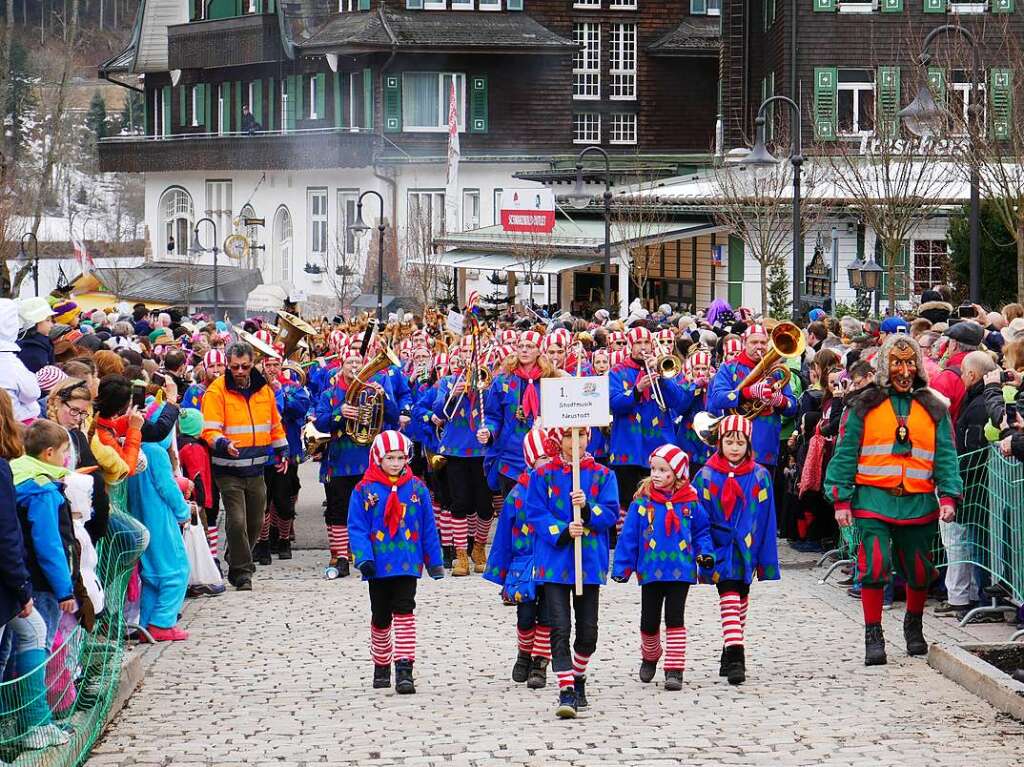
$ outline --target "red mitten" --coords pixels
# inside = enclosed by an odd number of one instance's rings
[[[788,400],[782,390],[778,390],[772,395],[771,404],[774,408],[785,408],[788,404]]]
[[[767,380],[763,379],[746,388],[743,393],[746,398],[752,400],[763,400],[771,393],[771,386]]]

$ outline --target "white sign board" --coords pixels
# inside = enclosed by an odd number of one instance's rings
[[[599,427],[611,425],[611,416],[609,402],[609,376],[577,377],[566,377],[541,379],[541,422],[545,428],[558,427]]]
[[[449,310],[446,321],[446,326],[449,331],[456,335],[462,335],[464,324],[464,316],[452,310]]]
[[[500,207],[500,218],[503,231],[508,232],[551,233],[555,224],[555,202],[554,191],[548,188],[504,189],[501,194]]]

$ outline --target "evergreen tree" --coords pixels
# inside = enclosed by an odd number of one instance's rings
[[[983,200],[981,205],[980,228],[981,300],[983,304],[994,307],[1017,301],[1017,260],[1016,245],[1013,235],[1006,229],[1000,216],[992,203]],[[969,283],[969,265],[970,235],[968,210],[966,206],[961,213],[951,219],[947,239],[951,260],[951,277],[964,294]]]
[[[770,316],[775,319],[789,319],[791,313],[790,309],[792,302],[790,292],[790,281],[785,262],[777,259],[768,266],[767,275],[768,282],[767,288]]]
[[[105,101],[101,93],[97,90],[93,96],[86,116],[85,121],[87,127],[95,137],[96,141],[105,138],[108,134],[107,113]]]
[[[128,89],[120,119],[120,133],[125,134],[135,134],[142,133],[144,129],[144,95],[136,91]]]
[[[6,142],[13,160],[19,159],[27,137],[27,120],[36,103],[32,88],[33,74],[30,69],[28,50],[15,38],[10,47],[8,82],[3,107],[6,126]]]

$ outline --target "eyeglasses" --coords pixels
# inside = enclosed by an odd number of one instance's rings
[[[250,363],[248,364],[232,364],[228,366],[230,370],[237,372],[245,372],[250,370],[254,366]]]
[[[89,415],[89,411],[83,410],[76,407],[71,406],[65,403],[65,407],[66,407],[70,415],[74,417],[79,419],[87,417]]]

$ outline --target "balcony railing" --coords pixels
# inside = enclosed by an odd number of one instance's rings
[[[100,169],[105,172],[169,172],[195,170],[276,170],[351,167],[362,167],[371,163],[376,145],[376,136],[370,130],[353,128],[327,128],[286,131],[262,131],[252,134],[237,132],[221,134],[181,134],[166,136],[126,136],[103,139],[98,144]]]
[[[170,69],[205,69],[246,65],[284,60],[285,54],[282,47],[278,20],[275,14],[256,14],[222,19],[215,19],[168,26],[168,65]]]

